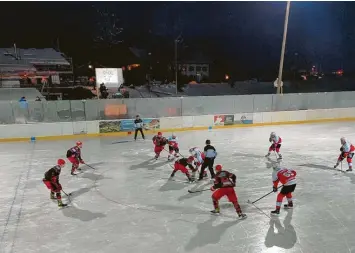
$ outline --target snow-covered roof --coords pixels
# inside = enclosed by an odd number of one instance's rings
[[[37,49],[33,48],[27,49],[17,48],[15,53],[15,48],[0,48],[0,64],[25,64],[23,65],[32,64],[41,64],[50,65],[54,64],[63,65],[69,65],[71,64],[67,61],[62,53],[57,51],[52,48]]]

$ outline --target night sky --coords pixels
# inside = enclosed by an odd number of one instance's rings
[[[168,51],[173,41],[180,33],[184,39],[182,47],[193,49],[205,47],[203,52],[209,51],[208,56],[214,59],[219,56],[232,64],[260,69],[272,65],[276,70],[279,61],[286,2],[93,2],[0,2],[1,11],[0,20],[2,35],[0,41],[0,47],[10,47],[15,41],[19,47],[55,47],[58,39],[61,50],[73,57],[79,63],[86,62],[92,49],[100,42],[102,47],[110,47],[135,46],[148,49],[157,45],[163,50],[164,45]],[[325,71],[343,68],[349,71],[355,70],[355,35],[355,2],[291,2],[286,58],[286,66],[291,66],[297,64],[306,67],[313,64]]]

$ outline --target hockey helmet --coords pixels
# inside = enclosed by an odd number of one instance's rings
[[[205,143],[206,145],[210,145],[211,143],[211,141],[207,139]]]
[[[58,159],[57,164],[57,165],[62,166],[64,166],[66,163],[64,159]]]
[[[162,132],[158,132],[157,136],[160,137],[162,137]]]
[[[218,172],[222,170],[222,165],[218,164],[217,166],[216,164],[215,170]]]
[[[270,136],[273,137],[277,136],[276,135],[276,133],[275,132],[271,132]]]
[[[174,133],[172,133],[172,138],[175,139],[176,139],[176,134]]]
[[[81,141],[77,141],[76,144],[77,147],[82,148],[82,142]]]
[[[345,144],[346,142],[346,138],[345,137],[341,137],[340,140],[341,144]]]

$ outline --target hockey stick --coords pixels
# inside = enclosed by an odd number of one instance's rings
[[[60,190],[68,197],[72,195],[72,193],[67,194],[64,190]]]
[[[253,204],[264,198],[274,192],[275,191],[272,191],[268,193],[256,200],[252,202],[248,199],[248,201],[246,201],[250,204]],[[278,189],[282,187],[284,186],[282,185],[277,188]]]
[[[210,190],[211,189],[205,189],[201,190],[195,190],[197,191],[188,190],[189,193],[197,193]]]
[[[83,164],[85,165],[94,170],[95,170],[95,168],[85,163]]]

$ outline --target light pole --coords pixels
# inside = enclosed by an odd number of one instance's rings
[[[281,86],[282,78],[283,66],[284,62],[284,58],[286,43],[287,33],[288,27],[288,23],[290,7],[290,1],[287,1],[286,13],[285,15],[284,28],[282,45],[280,61],[278,77],[277,84],[277,94],[282,94],[283,91]]]
[[[177,53],[178,53],[177,50],[177,46],[179,41],[177,37],[174,42],[175,42],[175,76],[176,92],[176,96],[178,93],[178,62],[177,58],[178,60]]]

